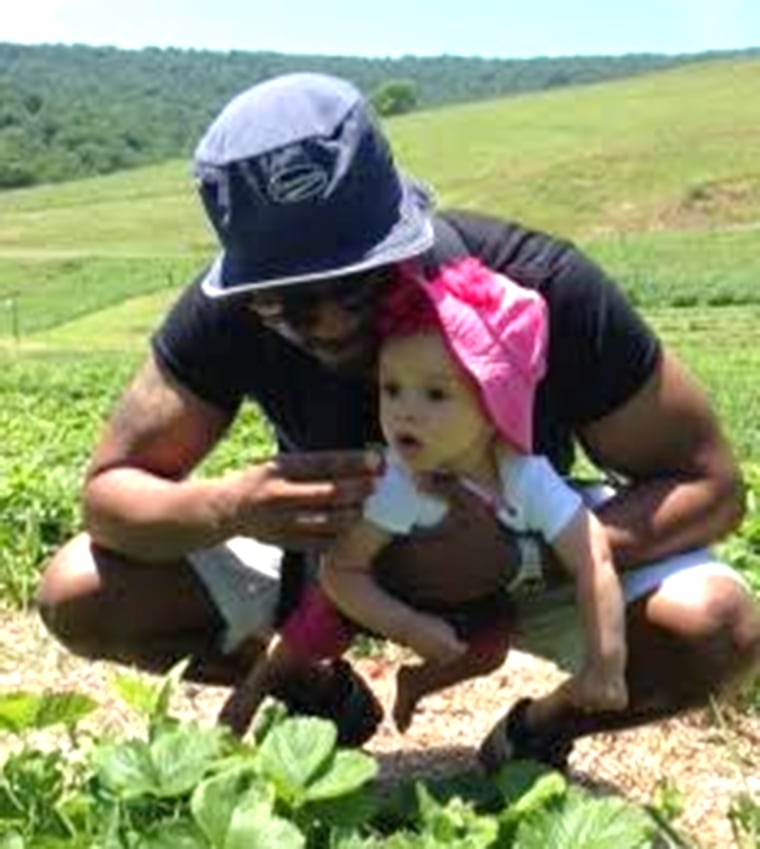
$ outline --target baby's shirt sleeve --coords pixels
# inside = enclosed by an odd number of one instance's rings
[[[510,501],[514,501],[522,514],[527,528],[541,534],[547,542],[551,543],[568,524],[583,504],[582,498],[554,469],[546,458],[541,456],[527,456],[519,458],[512,463],[509,471],[507,496]]]
[[[408,534],[414,526],[432,526],[443,518],[447,509],[444,502],[420,492],[416,487],[412,478],[399,461],[390,454],[386,458],[385,470],[374,491],[364,503],[363,514],[364,519],[393,534]]]

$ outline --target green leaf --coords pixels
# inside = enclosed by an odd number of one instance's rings
[[[155,696],[155,684],[143,675],[130,672],[119,672],[111,678],[111,687],[126,705],[141,716],[148,718],[151,714]]]
[[[298,813],[309,821],[316,821],[328,825],[332,829],[339,828],[348,829],[360,827],[370,821],[383,809],[377,795],[369,792],[362,787],[350,793],[334,798],[305,803]]]
[[[261,745],[258,754],[258,760],[262,774],[272,781],[279,796],[291,802],[302,800],[308,783],[325,767],[335,750],[337,734],[334,724],[326,720],[310,717],[294,717],[284,721],[271,730]]]
[[[155,696],[150,717],[152,723],[158,723],[167,718],[169,714],[169,706],[171,697],[173,693],[177,688],[190,662],[190,658],[185,658],[176,663],[167,673],[160,682],[155,692]]]
[[[593,799],[579,793],[569,796],[566,804],[560,809],[544,810],[521,821],[517,829],[514,849],[617,849],[645,849],[651,845],[655,830],[653,822],[644,812],[617,798]]]
[[[267,802],[267,797],[263,788],[251,789],[254,776],[250,766],[241,766],[205,780],[198,785],[191,798],[190,807],[196,822],[215,849],[223,849],[234,811],[236,807],[247,793],[254,794],[259,791],[261,797],[260,801],[264,806]],[[273,799],[269,798],[269,805],[271,809]]]
[[[224,732],[218,728],[203,729],[193,724],[179,726],[162,731],[150,745],[150,753],[155,781],[155,794],[162,797],[180,796],[196,787],[205,776],[222,749],[221,741]]]
[[[499,826],[496,817],[478,814],[470,804],[457,797],[450,798],[444,806],[438,802],[425,785],[417,781],[416,788],[419,803],[420,821],[423,826],[422,834],[430,838],[431,846],[451,846],[460,849],[486,849],[495,842],[499,832]]]
[[[103,783],[119,796],[127,799],[147,795],[166,798],[183,795],[197,786],[219,756],[223,732],[218,728],[203,729],[191,724],[162,730],[150,745],[139,739],[120,744],[101,746],[95,753],[96,768]]]
[[[25,849],[26,844],[21,834],[15,831],[12,831],[1,836],[0,837],[0,849]]]
[[[219,849],[303,849],[306,843],[305,837],[295,824],[272,814],[270,806],[262,801],[260,794],[255,791],[243,798],[233,812],[229,828],[224,845]]]
[[[377,763],[369,756],[357,751],[338,751],[335,755],[326,771],[318,775],[306,788],[305,799],[309,801],[331,799],[348,794],[361,787],[374,778],[378,770]]]
[[[63,692],[59,693],[44,693],[35,718],[35,727],[39,729],[57,724],[63,724],[67,726],[74,725],[97,708],[98,704],[95,700],[83,694],[71,692]]]
[[[189,665],[189,659],[184,659],[172,667],[167,674],[156,683],[141,673],[120,672],[112,677],[112,686],[119,696],[129,707],[149,721],[151,725],[158,724],[168,716],[170,698]]]
[[[259,708],[254,717],[251,728],[253,738],[256,744],[260,745],[272,729],[284,721],[288,716],[288,711],[286,706],[281,702],[275,699],[270,698]]]
[[[552,801],[563,798],[567,792],[567,781],[561,774],[533,761],[513,761],[502,767],[494,778],[494,782],[502,796],[507,807],[500,817],[503,824],[522,818],[548,805]]]
[[[43,728],[58,724],[73,725],[97,707],[97,703],[89,697],[80,694],[69,692],[35,694],[23,692],[13,692],[0,695],[0,727],[17,734],[30,730]]]
[[[383,839],[376,837],[364,837],[351,830],[334,832],[331,834],[330,849],[385,849],[388,845],[387,838]]]
[[[146,833],[141,835],[139,843],[139,849],[208,849],[208,845],[203,835],[193,823],[186,820],[180,820],[167,823],[157,823]]]
[[[94,754],[95,768],[102,783],[113,792],[124,799],[129,799],[152,793],[156,785],[156,781],[148,744],[140,739],[117,744],[101,745]]]

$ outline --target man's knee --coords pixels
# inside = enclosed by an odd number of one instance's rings
[[[42,573],[36,592],[36,608],[47,630],[74,653],[90,655],[93,638],[92,604],[89,600],[97,586],[97,573],[94,568],[88,537],[80,535],[67,543],[55,554]]]
[[[648,630],[655,644],[665,650],[657,653],[675,662],[664,666],[680,664],[685,689],[705,693],[717,693],[737,679],[749,673],[760,661],[760,610],[746,587],[732,577],[713,574],[691,584],[679,582],[655,595],[646,606],[646,622],[642,630]],[[674,668],[663,670],[668,674],[677,672]],[[641,659],[646,666],[646,656]]]
[[[717,661],[740,670],[756,663],[760,649],[760,611],[749,590],[737,581],[730,578],[721,578],[708,583],[699,612],[702,619],[701,625],[707,638],[714,642],[716,651],[722,654]]]
[[[697,577],[686,575],[681,579],[669,582],[648,600],[646,607],[648,621],[689,639],[697,640],[727,633],[741,635],[742,631],[753,630],[758,618],[757,606],[746,587],[734,577],[720,574]]]

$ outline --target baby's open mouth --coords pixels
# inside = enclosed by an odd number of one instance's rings
[[[421,441],[411,433],[401,433],[396,436],[395,441],[399,448],[406,450],[410,450],[419,449],[422,445]]]

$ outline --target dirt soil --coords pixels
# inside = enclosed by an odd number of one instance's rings
[[[693,846],[702,849],[729,849],[736,846],[728,816],[729,806],[739,793],[747,793],[760,804],[760,715],[726,704],[718,710],[706,711],[646,728],[580,740],[571,759],[572,777],[587,786],[618,792],[635,802],[650,803],[659,783],[668,778],[682,796],[683,812],[675,822]],[[540,694],[559,678],[554,667],[514,651],[503,668],[487,678],[464,684],[424,701],[409,731],[402,737],[387,720],[367,748],[380,762],[382,775],[432,777],[472,768],[475,749],[493,723],[517,697]],[[3,691],[73,690],[91,695],[101,706],[90,720],[100,727],[126,732],[135,721],[113,692],[109,682],[117,667],[104,662],[88,662],[70,655],[50,639],[34,615],[0,611],[0,621],[4,638],[0,661],[0,687]],[[187,684],[172,703],[173,713],[213,723],[226,690]],[[358,659],[357,665],[388,709],[392,703],[394,671],[401,658],[388,651],[381,659]]]

